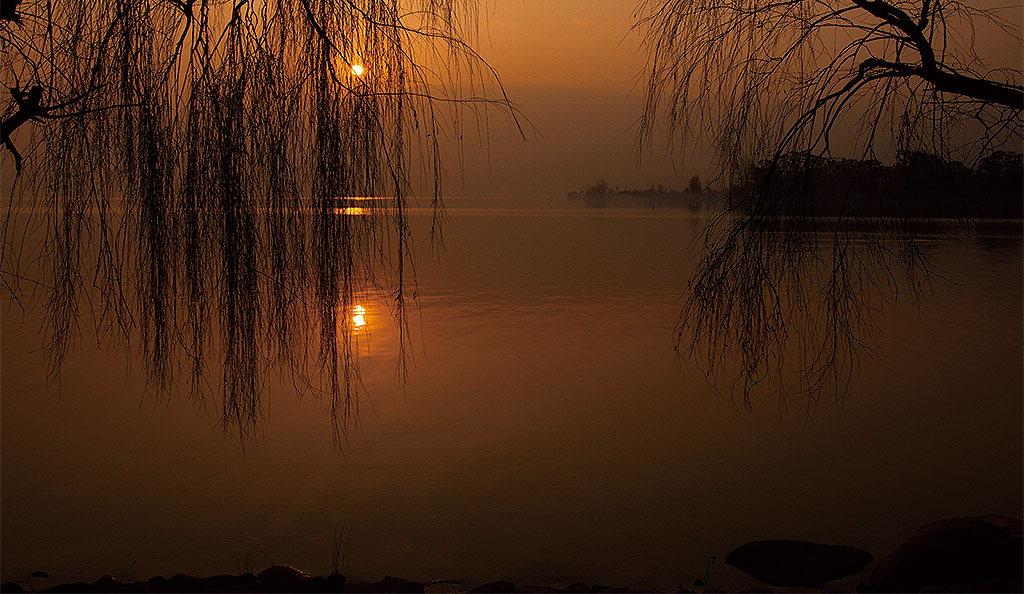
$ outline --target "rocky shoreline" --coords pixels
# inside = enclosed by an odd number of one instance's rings
[[[562,587],[535,585],[520,586],[506,581],[496,581],[468,588],[461,583],[450,581],[416,582],[388,575],[376,582],[349,582],[345,576],[336,573],[325,577],[306,576],[291,566],[273,566],[257,574],[247,573],[239,575],[225,574],[202,578],[184,574],[177,574],[169,578],[158,576],[142,581],[121,582],[108,574],[91,583],[83,582],[61,584],[37,591],[47,593],[212,593],[236,592],[240,593],[277,592],[322,593],[422,593],[426,592],[475,594],[480,593],[652,593],[660,590],[628,588],[578,582]],[[33,592],[14,582],[0,584],[0,592]],[[675,592],[698,592],[709,594],[726,591],[706,586],[698,586],[696,590],[679,587]],[[775,592],[768,588],[762,589],[749,589],[744,592]]]
[[[1024,556],[1022,520],[1005,516],[977,516],[942,520],[923,526],[875,564],[869,574],[864,570],[874,558],[869,552],[853,547],[788,540],[755,541],[741,545],[726,556],[725,561],[772,588],[749,589],[745,592],[769,592],[814,589],[821,590],[833,582],[855,592],[1023,592]],[[108,574],[93,582],[65,583],[33,591],[25,581],[0,583],[0,592],[153,592],[339,592],[392,593],[432,592],[473,593],[519,592],[597,593],[608,592],[650,592],[654,590],[610,586],[577,582],[567,586],[519,585],[502,580],[473,586],[449,580],[418,582],[387,576],[376,582],[351,581],[336,572],[328,576],[309,576],[291,566],[275,565],[257,573],[196,577],[184,574],[123,582]],[[691,586],[679,586],[674,592],[724,593],[698,579]],[[858,575],[848,582],[841,581],[851,575]],[[34,577],[47,578],[41,571]],[[839,585],[828,591],[842,591]]]
[[[545,586],[518,586],[510,582],[498,581],[480,585],[467,589],[463,584],[450,581],[421,583],[391,576],[387,576],[376,582],[351,582],[337,572],[326,577],[311,577],[290,566],[271,566],[258,574],[248,573],[237,575],[226,574],[202,578],[179,573],[169,578],[158,576],[145,581],[120,582],[108,574],[92,583],[85,582],[61,584],[39,591],[50,593],[128,593],[133,592],[154,593],[243,592],[307,592],[408,593],[439,592],[488,593],[539,592],[584,593],[649,592],[645,590],[579,583],[559,588]],[[17,583],[9,582],[0,585],[1,592],[28,592]],[[702,592],[723,592],[712,588],[702,588]],[[750,590],[770,593],[773,590]],[[678,592],[694,592],[681,588]]]

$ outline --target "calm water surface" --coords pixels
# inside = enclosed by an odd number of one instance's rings
[[[415,342],[408,386],[396,381],[396,334],[383,304],[368,296],[361,347],[369,399],[361,403],[361,427],[344,456],[333,451],[325,407],[313,399],[298,400],[286,385],[274,385],[269,398],[270,419],[260,440],[243,450],[217,427],[216,404],[207,412],[184,398],[159,406],[146,396],[140,365],[122,354],[79,345],[64,367],[62,396],[53,400],[39,351],[39,315],[23,316],[4,294],[2,355],[2,580],[21,580],[42,569],[61,581],[92,580],[105,573],[131,576],[232,573],[270,559],[316,573],[331,572],[334,528],[346,524],[349,535],[342,572],[372,580],[389,573],[418,581],[449,577],[471,585],[493,580],[547,584],[578,581],[670,589],[704,575],[707,556],[718,555],[711,583],[740,589],[754,582],[719,561],[730,549],[751,539],[788,538],[857,545],[881,556],[919,525],[943,517],[1022,512],[1022,327],[1022,243],[1019,223],[998,225],[961,244],[932,236],[919,239],[950,282],[938,282],[918,306],[907,302],[879,317],[878,358],[865,359],[844,406],[826,409],[807,421],[798,402],[780,419],[772,402],[763,403],[757,416],[741,411],[682,371],[673,351],[672,326],[694,257],[692,241],[707,219],[685,210],[574,209],[564,199],[450,199],[441,264],[421,249],[417,264],[420,309],[411,316]]]

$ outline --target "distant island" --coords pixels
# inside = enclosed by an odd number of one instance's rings
[[[770,212],[771,216],[824,217],[993,218],[1023,218],[1024,208],[1024,158],[1017,152],[995,151],[979,159],[972,168],[961,162],[920,151],[901,153],[891,166],[878,161],[831,158],[804,152],[793,152],[752,165],[735,185],[728,201],[730,208],[741,211]]]
[[[570,192],[565,198],[588,208],[684,208],[694,211],[727,209],[739,212],[759,212],[769,217],[936,218],[1024,218],[1024,155],[1005,151],[995,151],[978,160],[973,167],[924,152],[903,152],[891,166],[872,160],[837,159],[799,152],[788,153],[750,166],[733,179],[731,188],[725,192],[706,187],[695,174],[685,189],[668,188],[659,184],[646,189],[622,189],[601,179],[579,192]]]
[[[673,208],[687,208],[695,211],[716,209],[725,206],[725,194],[703,186],[698,176],[693,176],[687,188],[682,190],[667,188],[659,184],[645,190],[633,189],[622,189],[610,186],[605,180],[599,180],[584,190],[567,193],[568,200],[581,203],[585,206],[600,208],[610,207]]]
[[[692,177],[687,188],[680,190],[653,185],[649,190],[621,189],[600,180],[583,190],[568,193],[568,200],[589,208],[685,208],[695,211],[715,210],[725,208],[739,212],[758,212],[768,217],[935,218],[1024,219],[1024,157],[1017,152],[995,151],[979,159],[973,167],[926,152],[913,151],[900,154],[891,166],[878,161],[831,158],[804,152],[791,152],[751,165],[733,180],[730,191],[720,191],[704,187],[697,175]]]

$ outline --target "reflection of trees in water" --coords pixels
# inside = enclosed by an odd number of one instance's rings
[[[974,48],[977,30],[1019,48],[1020,27],[1009,22],[1002,9],[980,9],[964,3],[927,0],[747,0],[643,0],[638,25],[648,59],[645,114],[639,125],[644,138],[663,122],[675,133],[673,141],[705,140],[714,146],[722,178],[738,187],[732,201],[744,207],[713,220],[704,239],[703,254],[677,324],[677,348],[695,361],[708,377],[726,379],[748,409],[754,394],[763,389],[782,395],[804,395],[808,413],[818,407],[822,394],[841,398],[860,354],[868,351],[873,311],[892,302],[901,289],[916,294],[931,278],[927,259],[913,239],[920,226],[908,209],[896,208],[892,220],[857,220],[860,188],[878,187],[879,155],[895,156],[900,166],[917,173],[940,192],[923,197],[925,202],[958,201],[955,166],[935,168],[921,161],[989,165],[1007,169],[993,150],[1005,147],[1020,150],[1024,96],[1020,70],[993,68]],[[814,176],[836,156],[852,156],[849,178],[832,198],[832,219],[811,220]],[[883,194],[901,200],[919,191],[919,186],[895,187],[890,176]],[[760,167],[757,184],[744,185],[744,174]],[[959,211],[959,224],[944,231],[957,233],[969,228]]]
[[[1012,221],[1003,223],[987,222],[980,225],[979,231],[972,239],[970,245],[990,257],[1015,257],[1019,258],[1022,252],[1022,230],[1020,221]]]
[[[501,91],[495,76],[470,48],[477,17],[473,3],[455,0],[253,1],[217,2],[186,0],[57,3],[23,0],[13,15],[2,15],[3,83],[13,91],[4,114],[5,172],[15,159],[20,172],[12,181],[15,204],[35,210],[32,221],[4,219],[3,283],[15,295],[34,293],[47,306],[46,344],[55,371],[82,324],[92,324],[102,339],[118,342],[136,330],[149,382],[161,395],[184,383],[197,399],[222,392],[222,425],[243,440],[255,434],[263,417],[262,397],[272,370],[282,373],[302,389],[326,397],[338,444],[356,418],[359,375],[347,314],[361,290],[387,294],[400,327],[402,349],[407,335],[405,318],[412,257],[405,196],[432,191],[436,234],[440,220],[440,134],[461,134],[463,115],[508,102],[474,98]],[[359,216],[339,215],[337,197],[382,196]],[[19,233],[34,225],[46,235],[38,251],[28,248]],[[211,357],[219,358],[220,378],[210,378]],[[32,291],[28,277],[43,283]]]

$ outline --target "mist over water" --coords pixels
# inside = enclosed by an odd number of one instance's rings
[[[847,400],[807,418],[799,401],[780,417],[775,400],[755,401],[756,416],[743,411],[681,368],[674,352],[672,329],[707,217],[684,209],[587,209],[557,198],[499,199],[449,198],[441,261],[417,244],[416,287],[420,308],[412,313],[413,359],[406,385],[396,377],[398,335],[385,296],[366,294],[361,301],[358,347],[367,395],[360,404],[360,426],[343,455],[334,451],[325,403],[299,398],[285,381],[272,384],[262,436],[243,450],[218,427],[216,406],[206,411],[183,397],[161,405],[146,395],[143,370],[129,353],[94,348],[84,339],[65,363],[59,400],[41,362],[38,313],[24,316],[4,293],[2,351],[2,581],[23,579],[42,569],[62,581],[92,580],[105,573],[119,574],[137,558],[128,578],[182,572],[205,575],[242,570],[253,557],[293,565],[311,573],[330,573],[332,539],[339,521],[351,529],[344,573],[373,580],[387,574],[418,580],[449,577],[473,585],[502,578],[520,584],[586,582],[668,589],[704,576],[707,556],[718,556],[751,539],[787,538],[854,545],[881,556],[920,525],[943,517],[1020,513],[1024,371],[1021,227],[1019,221],[987,224],[961,242],[931,234],[916,238],[941,275],[915,304],[909,299],[877,317],[876,357],[862,359]],[[718,587],[745,589],[753,580],[719,562],[710,574]],[[425,237],[430,215],[413,215],[413,237]]]

